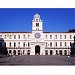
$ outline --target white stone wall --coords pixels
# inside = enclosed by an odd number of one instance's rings
[[[27,54],[27,50],[30,50],[31,54],[30,52],[31,55],[35,55],[35,46],[38,45],[40,46],[40,55],[45,55],[45,50],[48,50],[48,55],[50,55],[50,50],[54,51],[53,52],[53,54],[54,56],[56,52],[55,52],[57,49],[59,54],[59,50],[62,50],[62,55],[64,55],[64,50],[67,50],[67,55],[70,54],[70,49],[68,49],[68,46],[70,48],[70,42],[73,42],[74,41],[73,38],[75,34],[75,33],[43,33],[42,37],[42,41],[41,39],[37,40],[34,36],[34,38],[32,37],[32,33],[21,33],[17,32],[19,33],[0,33],[0,35],[2,35],[3,40],[4,38],[4,42],[6,42],[6,46],[8,49],[8,53],[10,49],[11,50],[12,50],[12,56],[13,54],[13,50],[16,50],[16,55],[18,55],[18,50],[22,50],[21,51],[25,50],[25,56]],[[15,49],[14,47],[14,42],[16,42],[16,48],[17,48],[19,49]],[[20,42],[20,48],[18,48],[18,42]],[[11,37],[11,39],[9,39],[9,35],[13,35]],[[11,48],[9,47],[9,43],[11,42]],[[25,42],[25,47],[23,47],[23,42]],[[52,47],[50,47],[50,42],[52,42]],[[60,47],[60,42],[62,42],[62,47]],[[55,46],[55,42],[57,42],[57,47]],[[14,39],[14,35],[16,35],[16,39]],[[18,39],[18,35],[20,35],[20,39]],[[27,38],[23,38],[23,35],[27,36],[25,37]],[[52,39],[50,39],[50,35],[52,35]],[[55,35],[57,35],[57,39],[55,39]],[[60,39],[60,35],[62,35],[62,39]],[[66,35],[66,39],[64,39],[64,35]],[[29,48],[28,46],[28,41],[30,44]],[[45,49],[46,47],[46,41],[47,43],[47,49]],[[66,46],[65,48],[64,42],[66,42]],[[28,40],[28,35],[30,35],[30,37]],[[72,39],[70,39],[70,34],[72,37]],[[4,36],[6,35],[6,40]],[[46,37],[47,34],[47,39]],[[12,49],[13,47],[14,49]],[[24,55],[23,53],[22,55]],[[21,48],[23,49],[20,49]],[[28,48],[30,49],[27,49]],[[53,49],[54,48],[56,49]]]

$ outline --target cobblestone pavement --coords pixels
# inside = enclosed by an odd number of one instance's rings
[[[34,55],[36,56],[28,55],[30,56],[26,55],[28,56],[13,56],[2,58],[0,58],[0,65],[8,65],[6,66],[11,65],[11,66],[14,65],[51,65],[49,66],[54,65],[75,65],[75,57],[61,56],[52,56],[46,55],[48,56],[44,55]]]

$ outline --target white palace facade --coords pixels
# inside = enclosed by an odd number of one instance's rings
[[[32,23],[32,32],[0,32],[0,37],[1,38],[3,39],[6,44],[6,47],[9,55],[37,55],[35,54],[40,55],[70,55],[70,43],[73,43],[73,40],[74,42],[73,38],[75,34],[75,32],[43,32],[43,20],[41,20],[40,15],[36,13],[33,18]],[[2,42],[2,40],[0,39],[0,42]]]

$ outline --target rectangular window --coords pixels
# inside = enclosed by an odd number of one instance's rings
[[[16,39],[16,35],[14,35],[14,39]]]
[[[50,47],[52,47],[52,42],[50,42]]]
[[[23,47],[25,47],[25,42],[23,42]]]
[[[23,36],[24,40],[26,38],[24,34]]]
[[[18,35],[18,39],[20,39],[20,35]]]
[[[20,42],[18,42],[18,47],[20,47]]]
[[[60,47],[62,47],[62,42],[60,42]]]
[[[9,39],[11,39],[11,35],[10,34]]]
[[[57,39],[57,35],[55,35],[55,39]]]
[[[39,23],[36,23],[37,28],[39,25]]]
[[[66,35],[64,35],[64,39],[66,39]]]
[[[65,48],[66,46],[66,41],[65,43]]]
[[[14,42],[14,49],[16,46],[16,42]]]
[[[11,47],[11,41],[9,44],[9,47]]]
[[[55,42],[55,46],[57,47],[57,42]]]
[[[72,39],[72,35],[70,35],[70,39]]]
[[[60,39],[62,39],[62,35],[60,35]]]
[[[50,35],[50,39],[52,39],[52,35]]]
[[[23,50],[23,55],[25,52],[25,50]]]

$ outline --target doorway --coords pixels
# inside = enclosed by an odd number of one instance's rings
[[[37,45],[35,47],[35,55],[40,55],[40,47],[41,46]]]

